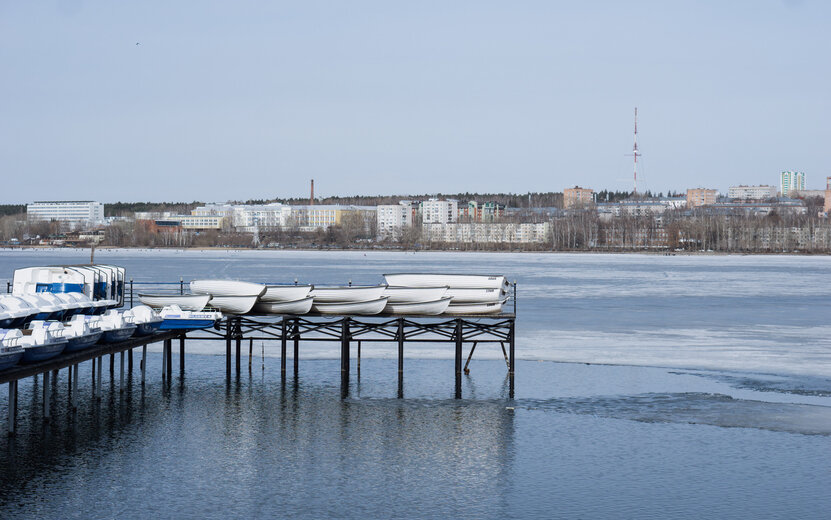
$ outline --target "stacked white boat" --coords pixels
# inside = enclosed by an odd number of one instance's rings
[[[407,273],[384,275],[387,284],[371,286],[268,285],[243,281],[210,279],[190,281],[191,294],[139,294],[143,304],[163,309],[163,313],[203,312],[208,307],[226,314],[299,315],[310,313],[325,315],[472,315],[500,313],[507,298],[510,285],[503,275]]]

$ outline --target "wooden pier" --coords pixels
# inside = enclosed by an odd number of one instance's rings
[[[506,364],[509,383],[509,399],[514,397],[515,340],[515,313],[503,313],[494,315],[447,316],[347,316],[343,315],[227,316],[215,328],[190,331],[163,331],[149,336],[133,338],[117,343],[103,344],[36,363],[16,366],[0,372],[0,384],[8,383],[8,433],[14,435],[16,427],[18,392],[18,382],[26,377],[43,378],[43,420],[50,419],[50,376],[68,368],[68,390],[70,398],[70,410],[74,413],[78,407],[78,365],[91,360],[93,398],[100,401],[104,356],[110,355],[110,371],[114,378],[115,355],[120,353],[120,381],[123,389],[125,374],[125,353],[129,369],[132,374],[133,349],[141,348],[141,385],[145,383],[147,366],[146,361],[147,344],[163,342],[162,381],[172,382],[172,360],[173,340],[179,340],[179,370],[184,374],[186,340],[205,340],[226,341],[226,382],[230,384],[235,364],[237,376],[241,371],[241,350],[243,342],[267,341],[280,343],[281,380],[285,382],[287,375],[288,344],[292,343],[294,378],[298,377],[301,342],[334,342],[340,345],[341,398],[348,398],[352,344],[356,345],[357,370],[360,374],[361,344],[384,342],[397,345],[398,367],[398,397],[403,398],[405,346],[409,343],[446,343],[454,347],[455,398],[462,398],[462,374],[468,372],[468,366],[478,344],[500,344]],[[465,345],[470,346],[467,361],[463,363]]]

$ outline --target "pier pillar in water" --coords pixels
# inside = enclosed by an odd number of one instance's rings
[[[398,398],[403,398],[403,378],[404,356],[404,318],[398,318],[397,328],[398,354]]]
[[[125,362],[125,354],[123,350],[120,354],[120,379],[119,383],[120,387],[119,389],[120,393],[124,391],[124,384]]]
[[[97,393],[97,400],[101,401],[102,393],[102,369],[103,357],[99,355],[97,363],[97,387],[96,385]]]
[[[186,337],[183,335],[179,337],[179,360],[180,376],[184,376],[185,368],[185,341]]]
[[[235,342],[235,357],[236,371],[236,375],[239,376],[241,372],[241,343],[242,339],[240,334],[237,334]]]
[[[231,319],[229,316],[226,320],[226,332],[225,336],[226,342],[226,379],[230,382],[231,372]]]
[[[341,322],[341,385],[342,397],[344,398],[348,396],[350,361],[350,318],[344,317]]]
[[[147,345],[146,344],[142,346],[142,356],[140,370],[141,368],[141,384],[143,385],[145,384],[146,362]]]
[[[16,403],[17,399],[16,395],[17,391],[17,380],[8,382],[8,416],[7,431],[9,436],[13,436],[15,433],[16,407]]]
[[[71,389],[72,387],[71,394],[72,398],[70,402],[72,411],[77,411],[78,405],[78,391],[79,369],[79,364],[74,364],[71,368],[73,375]]]
[[[293,350],[294,376],[296,380],[299,373],[299,344],[300,338],[298,321],[297,323],[296,319],[293,328]]]
[[[463,322],[461,318],[456,319],[454,338],[455,340],[455,399],[461,399],[462,367],[462,356],[463,334]]]
[[[515,351],[515,321],[511,319],[509,327],[509,398],[513,399],[514,397]]]
[[[43,374],[43,414],[44,420],[48,421],[50,418],[50,399],[51,395],[50,388],[50,371],[45,371]]]
[[[281,380],[285,382],[286,374],[286,365],[287,343],[287,332],[286,317],[283,315],[281,325]]]
[[[166,352],[167,381],[170,382],[172,381],[172,339],[165,340]]]

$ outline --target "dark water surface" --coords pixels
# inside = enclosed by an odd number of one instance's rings
[[[173,382],[161,383],[161,354],[150,352],[147,385],[141,387],[137,369],[120,392],[117,368],[112,380],[105,364],[104,399],[92,401],[90,364],[81,365],[78,413],[68,414],[66,371],[51,386],[54,418],[45,425],[41,417],[41,381],[21,381],[17,438],[0,438],[0,518],[651,518],[826,518],[831,508],[831,379],[827,376],[826,280],[805,290],[805,300],[777,277],[781,271],[797,271],[796,278],[828,274],[826,263],[812,260],[672,259],[537,255],[458,255],[418,258],[420,269],[453,265],[457,269],[514,269],[526,285],[549,276],[563,279],[527,289],[527,313],[520,312],[516,398],[509,400],[505,368],[498,351],[478,353],[463,381],[463,399],[453,399],[453,362],[443,346],[413,350],[405,362],[404,399],[397,398],[397,371],[393,348],[366,349],[359,376],[353,360],[349,399],[341,399],[337,345],[301,345],[300,376],[282,382],[274,346],[256,344],[250,366],[244,356],[242,374],[226,385],[222,345],[193,345],[206,355],[189,354],[184,377],[180,377],[175,354]],[[353,276],[356,282],[371,282],[371,275],[401,263],[392,257],[337,256],[339,266],[322,267],[334,257],[307,253],[292,257],[234,259],[113,254],[113,263],[127,264],[133,276],[217,276],[251,268],[249,279],[275,279],[265,271],[281,265],[290,281],[296,271],[334,282]],[[755,285],[759,279],[778,289],[796,315],[767,320],[781,302],[762,295]],[[712,310],[702,288],[714,278],[730,287],[738,306],[715,299]],[[0,255],[3,269],[34,263],[31,258]],[[655,287],[656,273],[686,280]],[[627,324],[618,314],[646,316],[641,324]],[[5,386],[0,397],[0,418],[6,419]],[[729,365],[746,361],[747,371]],[[676,291],[691,283],[687,296]]]

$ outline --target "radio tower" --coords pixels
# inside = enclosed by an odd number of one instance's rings
[[[637,194],[637,158],[641,155],[638,150],[637,133],[637,107],[635,107],[634,114],[635,114],[634,125],[634,138],[633,153],[632,155],[634,160],[633,177],[633,196]]]

